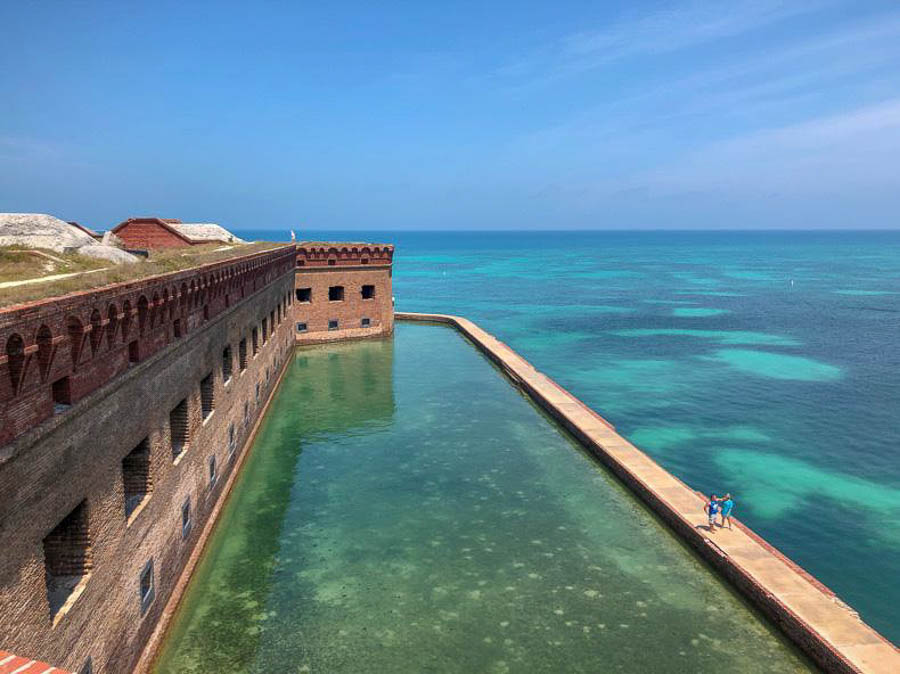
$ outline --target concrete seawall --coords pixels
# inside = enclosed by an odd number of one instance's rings
[[[739,590],[817,664],[828,672],[900,673],[900,650],[867,624],[829,589],[748,528],[737,522],[734,530],[720,530],[712,536],[706,531],[703,513],[704,497],[665,470],[615,431],[612,425],[578,399],[535,368],[508,346],[467,319],[449,315],[396,312],[395,320],[441,323],[457,329],[539,405],[549,413],[610,469],[684,540]]]

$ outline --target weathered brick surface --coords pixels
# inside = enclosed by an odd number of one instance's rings
[[[3,421],[0,463],[0,645],[22,657],[37,658],[76,672],[90,656],[95,672],[129,672],[153,628],[235,461],[230,456],[230,425],[235,425],[234,445],[238,454],[294,345],[292,321],[288,319],[293,288],[294,252],[289,248],[10,309],[0,313],[0,345],[15,335],[26,345],[19,370],[10,375],[9,361],[0,364],[0,417]],[[80,594],[52,618],[48,601],[44,540],[83,500],[87,505],[86,535],[90,546],[89,566],[70,570],[89,573]],[[151,492],[127,518],[123,459],[147,439]],[[169,413],[184,398],[188,405],[188,445],[174,461],[170,442]],[[267,320],[267,338],[241,369],[237,360],[238,343]],[[54,415],[50,383],[63,376],[70,376],[73,405]],[[141,570],[153,559],[155,599],[142,611],[139,587]],[[214,410],[205,420],[201,414],[201,380],[213,372]],[[183,540],[181,506],[190,497],[192,526]],[[233,359],[231,378],[226,385],[223,375],[223,352],[229,345]],[[98,309],[102,339],[92,346],[92,315]],[[38,336],[50,333],[51,350],[38,358]],[[218,479],[210,486],[207,460],[215,455]],[[139,362],[129,363],[129,342],[136,340]],[[77,318],[81,329],[68,331],[69,317]],[[174,337],[174,320],[181,320],[181,337]],[[113,328],[103,321],[108,315],[117,317]],[[132,318],[127,331],[122,328],[126,315]]]
[[[309,343],[354,338],[389,335],[393,333],[392,267],[393,246],[385,245],[319,243],[300,243],[297,248],[297,263],[293,312],[294,331],[297,343]],[[343,287],[343,298],[338,300],[329,299],[329,289],[333,287]],[[366,286],[370,287],[371,297],[365,297],[362,290]],[[337,329],[329,329],[330,321],[337,321]],[[298,322],[306,325],[306,331],[298,331]],[[362,321],[369,318],[369,325],[364,327]],[[301,295],[308,291],[308,302]]]
[[[254,293],[294,268],[293,246],[286,246],[275,250],[206,265],[191,270],[123,283],[12,307],[0,311],[0,383],[0,447],[52,417],[54,412],[53,385],[58,381],[67,390],[66,401],[75,402],[127,371],[135,360],[143,360],[165,346],[184,338],[240,300]]]

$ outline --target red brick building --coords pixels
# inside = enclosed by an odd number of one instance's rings
[[[350,338],[385,336],[393,333],[392,264],[394,247],[386,244],[311,242],[302,242],[297,245],[294,306],[295,338],[298,343],[322,342]]]
[[[215,223],[183,223],[177,219],[168,219],[153,217],[130,218],[113,228],[111,232],[122,240],[127,248],[136,249],[173,248],[212,243],[243,243],[243,241]]]

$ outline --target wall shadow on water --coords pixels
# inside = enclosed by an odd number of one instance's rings
[[[272,580],[284,538],[292,535],[283,530],[295,483],[305,441],[324,433],[344,433],[383,425],[391,420],[395,409],[392,377],[394,344],[392,339],[362,341],[339,346],[314,346],[297,349],[228,500],[220,515],[217,527],[185,593],[155,667],[156,672],[232,672],[252,670],[259,646],[262,623],[270,617],[264,610],[275,584]]]

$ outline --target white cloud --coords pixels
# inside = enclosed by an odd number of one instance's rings
[[[634,55],[666,53],[734,36],[801,14],[812,12],[824,6],[824,2],[785,2],[778,0],[758,0],[751,2],[729,2],[726,6],[718,2],[694,2],[675,4],[654,13],[631,17],[603,29],[574,35],[563,39],[564,53],[576,60],[585,59],[581,66],[594,65]]]
[[[878,104],[782,127],[756,131],[727,141],[710,144],[651,171],[604,186],[604,192],[640,189],[658,197],[700,192],[737,195],[782,194],[828,197],[842,194],[860,196],[900,191],[900,172],[896,171],[896,157],[900,155],[900,97]]]
[[[787,2],[779,0],[737,0],[727,3],[694,1],[673,4],[649,14],[631,14],[603,28],[565,36],[496,69],[494,78],[506,84],[510,91],[527,91],[562,79],[598,69],[629,58],[666,55],[679,50],[703,46],[727,38],[732,38],[799,15],[813,13],[831,4],[832,0],[812,0],[805,2]]]

